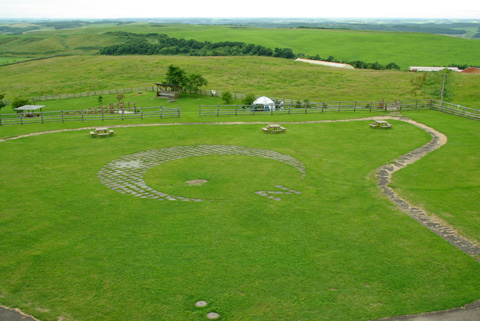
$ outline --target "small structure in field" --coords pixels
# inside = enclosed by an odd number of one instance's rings
[[[480,73],[480,68],[470,67],[469,67],[465,69],[461,72],[464,73]]]
[[[420,66],[410,66],[409,69],[409,71],[421,71],[428,72],[443,71],[444,69],[448,69],[455,72],[461,72],[461,70],[457,67],[438,67]]]
[[[275,110],[275,105],[274,101],[269,98],[265,96],[261,96],[254,101],[252,105],[252,109],[257,110],[266,111]]]
[[[356,69],[351,65],[343,63],[339,63],[326,61],[316,60],[301,58],[297,58],[295,61],[303,62],[313,64],[325,66],[330,67],[348,69]]]
[[[46,107],[46,105],[26,105],[19,107],[13,109],[19,112],[19,117],[23,118],[24,117],[40,117],[42,114],[42,108]]]
[[[158,98],[175,99],[179,98],[180,91],[180,87],[175,85],[154,83],[157,86],[156,91],[156,97]]]

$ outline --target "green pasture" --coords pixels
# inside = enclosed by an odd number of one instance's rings
[[[168,64],[175,64],[190,73],[200,73],[208,80],[209,86],[203,89],[246,93],[298,100],[302,101],[306,99],[312,102],[327,101],[379,101],[383,99],[390,101],[414,99],[430,99],[425,94],[415,93],[412,81],[422,74],[409,72],[358,70],[343,70],[306,64],[278,58],[254,57],[192,57],[170,56],[126,56],[118,57],[96,56],[71,56],[29,62],[1,67],[0,87],[5,95],[5,99],[11,100],[16,97],[25,97],[93,91],[110,89],[133,88],[149,86],[164,79]],[[454,95],[451,102],[474,108],[480,108],[480,95],[477,89],[480,85],[480,74],[452,74]]]
[[[261,132],[262,124],[157,126],[115,128],[115,136],[104,139],[91,138],[86,130],[52,133],[1,142],[0,224],[2,233],[0,269],[0,303],[17,308],[42,320],[200,320],[210,311],[218,312],[223,320],[365,320],[451,308],[475,301],[480,297],[480,267],[477,262],[396,209],[379,191],[371,173],[377,168],[431,140],[427,133],[406,123],[394,120],[391,131],[370,130],[367,121],[350,122],[310,124],[285,124],[287,134],[267,136]],[[148,150],[194,145],[229,145],[270,150],[294,157],[306,166],[305,178],[292,166],[281,162],[253,156],[202,156],[168,161],[147,171],[144,177],[146,183],[157,190],[178,195],[209,199],[203,202],[164,201],[137,197],[116,192],[101,183],[96,175],[107,163],[124,156]],[[416,181],[421,182],[420,196],[407,194],[413,186],[409,167],[394,175],[394,184],[413,199],[433,206],[439,195],[429,200],[427,192],[438,187],[444,170],[456,165],[448,161],[452,152],[468,158],[478,146],[478,140],[460,137],[474,131],[476,122],[431,111],[412,113],[408,115],[449,135],[449,144],[412,166]],[[3,138],[18,134],[20,130],[44,131],[62,128],[57,124],[0,127]],[[440,182],[445,192],[459,187],[468,199],[478,196],[478,184],[472,179],[470,188],[463,188],[458,181]],[[282,194],[278,202],[254,193],[259,190],[275,191],[278,184],[296,190],[302,194]],[[468,201],[459,225],[475,221],[478,205]],[[457,175],[466,175],[476,167],[457,166]],[[323,116],[352,118],[364,115],[350,113]],[[190,186],[185,182],[197,179],[207,180],[204,185]],[[210,304],[205,308],[195,308],[194,303],[204,299]],[[459,203],[441,202],[446,208]],[[291,114],[284,122],[295,120]],[[430,161],[438,171],[431,171]],[[475,235],[477,230],[464,230]]]
[[[0,66],[14,63],[18,62],[25,61],[29,60],[30,58],[11,57],[0,57]]]
[[[439,35],[416,33],[340,30],[302,29],[260,28],[236,28],[232,26],[210,25],[166,24],[161,27],[151,24],[134,23],[122,25],[107,24],[103,25],[93,25],[83,28],[68,29],[53,31],[42,31],[20,35],[0,37],[0,53],[8,53],[14,55],[34,55],[39,56],[57,54],[95,54],[100,48],[111,45],[121,43],[121,39],[104,34],[109,31],[122,31],[140,33],[163,33],[173,37],[213,42],[230,41],[237,41],[256,44],[271,48],[291,48],[296,53],[304,53],[313,56],[317,54],[324,58],[332,56],[340,60],[373,62],[377,61],[384,65],[393,62],[405,69],[413,65],[438,65],[461,64],[480,65],[480,58],[477,53],[480,49],[480,42],[470,39],[462,39]]]

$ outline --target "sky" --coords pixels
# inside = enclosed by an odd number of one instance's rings
[[[480,5],[478,0],[458,0],[454,1],[440,0],[406,0],[398,1],[376,0],[346,0],[324,1],[319,0],[285,1],[245,0],[237,1],[215,0],[176,0],[172,1],[158,0],[65,0],[1,0],[0,5],[0,18],[97,18],[106,19],[129,18],[205,17],[223,17],[227,18],[238,17],[278,17],[291,18],[300,17],[323,18],[433,18],[480,19]]]

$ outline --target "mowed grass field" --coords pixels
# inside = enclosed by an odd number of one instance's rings
[[[2,304],[18,308],[43,320],[200,320],[210,311],[217,311],[223,320],[363,320],[451,308],[475,301],[480,297],[480,264],[397,210],[380,192],[371,176],[372,170],[428,142],[431,136],[415,127],[397,120],[390,131],[371,130],[367,121],[352,122],[311,124],[285,124],[287,135],[266,135],[261,132],[262,125],[199,125],[116,128],[114,138],[92,139],[86,130],[47,134],[0,142],[2,152],[0,193],[2,237],[0,245],[0,292]],[[191,157],[164,163],[146,172],[144,179],[149,186],[172,194],[210,199],[204,202],[161,201],[122,194],[108,188],[99,181],[96,173],[108,163],[123,156],[148,150],[195,145],[223,145],[249,147],[270,150],[294,157],[306,165],[305,177],[289,164],[252,156],[215,156]],[[478,140],[461,138],[465,131],[475,132],[476,122],[430,111],[408,115],[448,131],[449,144],[411,167],[423,167],[415,179],[427,188],[455,186],[459,182],[440,180],[444,172],[432,172],[432,167],[449,168],[447,148],[469,156],[472,164],[478,163]],[[258,190],[276,190],[277,183],[302,193],[281,196],[280,202],[255,194]],[[473,222],[478,212],[474,202],[469,202],[463,220]],[[57,129],[57,124],[31,125],[30,131]],[[190,186],[185,182],[196,179],[208,180],[203,186]],[[6,136],[21,126],[1,127]],[[207,300],[207,308],[195,308],[196,300]],[[408,192],[409,179],[397,183]],[[472,199],[478,186],[464,191]],[[468,230],[468,236],[478,237],[476,230]],[[275,121],[290,121],[280,115]]]

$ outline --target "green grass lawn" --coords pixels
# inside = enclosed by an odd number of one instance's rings
[[[210,311],[217,311],[224,320],[364,320],[450,308],[475,301],[480,297],[480,267],[478,263],[397,210],[381,193],[369,176],[373,170],[395,158],[428,142],[431,136],[415,127],[397,120],[390,131],[371,131],[367,121],[312,124],[285,124],[288,133],[281,135],[264,135],[261,130],[262,125],[201,125],[116,128],[114,138],[92,139],[87,130],[48,134],[1,142],[0,228],[2,237],[0,245],[0,302],[46,320],[200,320]],[[271,150],[296,158],[306,166],[305,178],[288,164],[253,156],[202,156],[169,161],[149,170],[144,177],[148,185],[161,191],[212,200],[203,202],[160,201],[121,194],[103,185],[97,177],[98,171],[108,163],[123,156],[144,151],[186,145],[230,145]],[[277,183],[302,193],[283,196],[277,201],[255,194],[257,190],[274,190]],[[56,129],[56,124],[0,127],[3,137],[25,131]],[[450,116],[450,142],[477,123],[465,123],[460,118]],[[447,121],[438,112],[411,114],[419,119],[432,119],[431,127]],[[435,185],[430,172],[421,172],[419,180]],[[467,154],[478,145],[478,140],[470,140],[471,148],[459,148],[458,153]],[[208,181],[200,186],[188,186],[186,180],[203,179]],[[440,149],[431,156],[441,160],[450,157]],[[193,306],[197,300],[206,300],[210,306],[200,309]],[[332,114],[326,117],[359,117],[351,114]],[[290,115],[285,121],[302,119]]]
[[[394,176],[395,188],[400,189],[408,199],[413,199],[429,211],[434,213],[442,219],[470,238],[480,244],[480,178],[477,174],[480,170],[480,151],[478,147],[480,132],[477,121],[459,118],[440,113],[421,112],[417,113],[406,113],[411,118],[428,125],[444,133],[448,138],[448,143],[437,152],[429,155],[415,166],[407,167]],[[429,177],[425,180],[425,173],[430,173]]]

